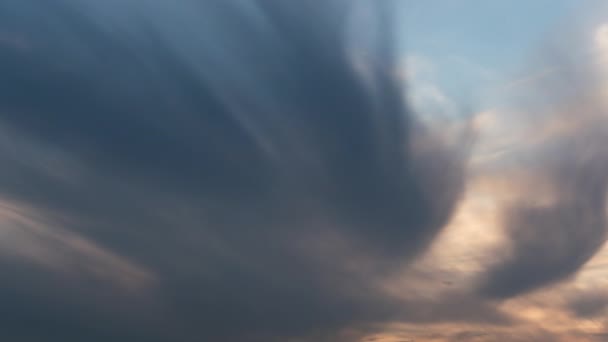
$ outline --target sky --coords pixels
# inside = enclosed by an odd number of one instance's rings
[[[504,1],[460,0],[456,1],[400,1],[399,22],[399,44],[401,48],[401,54],[414,63],[414,69],[421,64],[426,64],[428,69],[433,69],[433,75],[427,75],[445,95],[469,106],[487,106],[493,101],[498,101],[503,92],[497,88],[517,77],[523,78],[529,70],[522,70],[538,52],[540,44],[545,44],[552,31],[556,31],[561,26],[576,26],[571,21],[573,17],[578,20],[591,2],[574,0]]]
[[[597,1],[363,0],[138,1],[134,0],[3,0],[0,7],[0,340],[20,342],[57,341],[383,342],[604,341],[608,338],[608,263],[606,204],[608,157],[608,16],[604,5]]]

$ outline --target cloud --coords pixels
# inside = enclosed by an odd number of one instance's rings
[[[407,83],[407,97],[415,111],[422,119],[433,122],[433,121],[454,120],[458,117],[459,109],[455,101],[446,94],[440,85],[437,76],[438,72],[436,64],[430,59],[426,57],[418,55],[408,55],[404,60],[398,71],[399,76]]]
[[[591,86],[570,93],[562,78],[570,68],[557,68],[517,87],[535,87],[551,78],[548,101],[562,108],[514,118],[530,137],[518,136],[513,152],[484,160],[496,166],[467,173],[473,130],[468,121],[458,127],[432,126],[416,114],[416,102],[443,114],[455,111],[455,105],[433,81],[434,66],[419,59],[410,62],[410,76],[424,81],[407,96],[396,78],[390,11],[385,1],[360,0],[365,18],[352,17],[353,1],[334,0],[317,3],[272,0],[204,2],[186,0],[170,5],[164,2],[61,0],[32,4],[9,0],[0,3],[0,189],[0,235],[0,269],[8,280],[0,285],[0,319],[11,326],[0,331],[4,340],[263,341],[354,341],[393,321],[417,326],[419,336],[433,340],[517,340],[553,338],[552,333],[539,329],[517,330],[521,316],[505,309],[503,299],[518,297],[572,277],[605,241],[606,130],[596,98],[574,96],[597,93]],[[462,260],[449,253],[419,261],[461,206],[466,186],[506,165],[521,172],[502,183],[512,201],[504,211],[506,244],[480,262],[458,268]],[[469,228],[449,231],[461,250],[484,245],[478,235],[486,223],[480,216],[494,217],[504,207],[487,208],[489,198],[478,198],[474,213],[461,218]],[[505,119],[494,109],[476,123],[499,135]],[[573,299],[572,312],[600,312]],[[533,191],[513,183],[520,178],[539,187]],[[575,72],[575,85],[596,85]],[[514,188],[527,190],[523,200],[510,195]],[[445,334],[426,329],[449,326]],[[480,284],[470,285],[472,276],[481,276]],[[573,119],[572,108],[586,112]]]
[[[606,128],[605,106],[599,99],[598,83],[589,78],[595,65],[583,67],[577,64],[563,63],[548,85],[543,83],[543,94],[533,107],[538,113],[526,112],[516,118],[528,133],[519,144],[518,150],[512,152],[510,158],[519,160],[517,167],[522,168],[535,183],[533,191],[529,190],[517,201],[510,204],[505,210],[503,223],[509,243],[505,246],[506,256],[497,260],[482,277],[480,292],[488,297],[503,299],[515,297],[570,278],[601,248],[606,240],[606,193],[608,182],[605,171],[608,166],[608,157],[603,149],[608,139]],[[567,86],[560,80],[571,79]],[[542,85],[532,85],[532,91]]]
[[[608,293],[601,290],[593,290],[580,293],[582,292],[577,293],[570,298],[568,305],[569,310],[578,317],[583,318],[603,317],[608,307]]]
[[[506,213],[506,224],[512,244],[509,257],[491,270],[488,279],[481,292],[493,297],[509,297],[567,278],[588,261],[603,244],[606,235],[605,204],[606,178],[602,171],[608,166],[606,158],[602,153],[605,137],[593,142],[594,137],[584,137],[592,141],[572,148],[571,152],[562,150],[561,155],[565,157],[564,162],[559,162],[552,171],[544,174],[555,189],[554,202],[549,204],[518,203]],[[571,156],[568,152],[576,154]]]
[[[415,121],[392,75],[391,47],[379,39],[373,43],[375,55],[365,76],[352,66],[344,38],[349,2],[337,0],[318,5],[301,2],[267,1],[204,3],[189,0],[168,7],[159,2],[103,2],[65,0],[33,6],[10,0],[0,4],[0,31],[22,36],[28,50],[0,43],[0,123],[9,143],[1,148],[0,192],[8,203],[25,207],[45,219],[43,226],[27,222],[33,243],[45,253],[40,259],[61,266],[93,255],[103,263],[82,261],[96,273],[131,271],[123,259],[155,276],[150,296],[133,303],[98,284],[76,283],[62,291],[62,275],[50,268],[27,262],[7,261],[1,265],[16,283],[0,288],[0,298],[10,300],[0,313],[13,326],[0,336],[12,340],[94,340],[197,341],[201,339],[261,341],[336,331],[355,324],[410,316],[405,307],[378,288],[382,278],[418,257],[449,219],[462,193],[467,148],[460,143],[449,147]],[[369,5],[382,20],[384,5]],[[380,24],[378,38],[390,30]]]

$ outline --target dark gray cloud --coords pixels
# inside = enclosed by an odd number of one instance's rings
[[[608,293],[604,290],[593,290],[588,292],[576,293],[568,302],[567,308],[575,315],[580,318],[586,318],[603,317],[608,309]]]
[[[1,271],[15,283],[0,286],[0,298],[7,300],[0,317],[11,329],[0,329],[3,339],[18,341],[60,340],[217,341],[266,341],[287,336],[320,334],[356,324],[382,321],[401,316],[414,317],[418,307],[403,306],[377,289],[373,282],[422,252],[447,221],[460,196],[464,179],[465,146],[446,147],[417,126],[402,97],[403,88],[394,81],[390,27],[386,4],[362,0],[370,17],[360,23],[351,21],[352,1],[335,0],[316,3],[297,1],[180,1],[170,4],[160,1],[6,1],[0,2],[0,33],[13,39],[0,39],[0,121],[2,128],[0,198],[41,217],[43,230],[58,226],[70,233],[59,239],[34,239],[51,250],[61,250],[77,237],[152,274],[157,280],[137,302],[112,286],[114,275],[99,279],[99,267],[69,266],[77,275],[73,278],[48,270],[36,260],[4,263]],[[350,44],[345,37],[347,28],[375,32],[362,43]],[[357,67],[352,64],[354,54],[373,56]],[[89,250],[77,248],[73,258],[87,257]],[[326,238],[336,242],[327,249]]]

